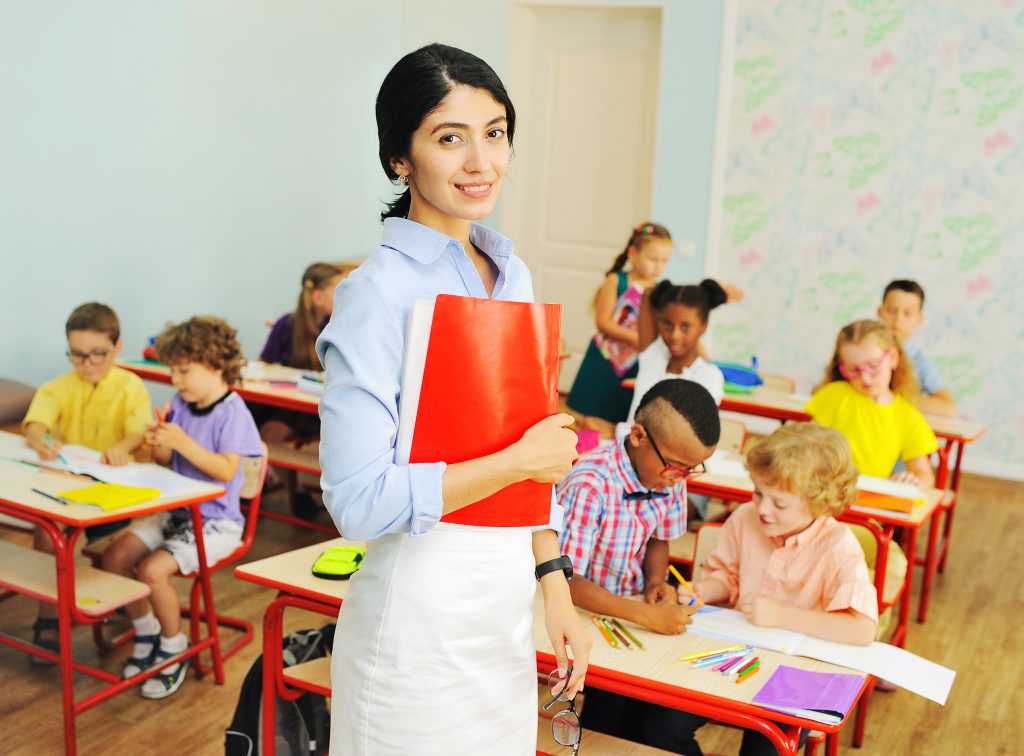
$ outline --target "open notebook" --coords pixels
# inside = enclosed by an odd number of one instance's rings
[[[743,613],[735,610],[710,607],[695,614],[689,631],[746,644],[783,653],[808,657],[872,674],[940,704],[945,703],[954,680],[956,672],[897,647],[883,643],[875,642],[868,646],[856,646],[826,641],[785,629],[755,626],[748,621]]]

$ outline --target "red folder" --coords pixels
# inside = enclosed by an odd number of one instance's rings
[[[438,295],[435,302],[409,458],[409,462],[461,462],[497,452],[518,441],[530,426],[557,412],[558,388],[560,306]],[[545,525],[549,520],[553,485],[524,480],[441,518],[442,522],[501,527]]]

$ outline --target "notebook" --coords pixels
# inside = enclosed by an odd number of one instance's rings
[[[713,611],[696,613],[688,631],[788,654],[802,656],[827,662],[881,677],[907,690],[941,704],[945,703],[955,678],[956,672],[900,648],[884,643],[875,642],[867,646],[856,646],[823,640],[785,629],[760,627],[750,623],[742,612],[714,607]]]
[[[557,412],[560,306],[441,295],[434,301],[417,301],[412,309],[406,347],[396,454],[397,464],[440,461],[455,463],[493,454],[518,441],[526,430],[544,418]],[[488,497],[441,517],[442,522],[488,526],[540,526],[549,522],[553,485],[522,481],[509,486]]]
[[[858,675],[807,671],[784,665],[779,665],[768,680],[751,700],[764,707],[826,724],[837,724],[843,721],[852,707],[863,684],[863,678]]]
[[[916,486],[887,479],[864,475],[859,475],[857,483],[858,494],[855,504],[857,508],[883,510],[900,514],[909,515],[916,504],[924,504],[926,500],[922,491]]]
[[[100,507],[104,512],[108,512],[157,498],[162,494],[158,489],[107,483],[96,483],[90,486],[61,492],[58,496],[69,502],[94,505]]]

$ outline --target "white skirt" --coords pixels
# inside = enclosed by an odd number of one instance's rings
[[[388,535],[371,542],[362,568],[355,574],[340,612],[332,660],[331,755],[336,756],[424,756],[446,754],[513,756],[535,754],[537,718],[536,667],[532,628],[532,607],[536,583],[530,528],[477,527],[440,523],[424,536]]]

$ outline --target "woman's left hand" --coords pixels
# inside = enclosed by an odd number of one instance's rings
[[[568,696],[573,697],[583,689],[590,651],[593,641],[582,625],[578,614],[572,603],[569,592],[566,590],[545,601],[545,625],[553,647],[559,671],[564,676],[568,661],[566,646],[571,647],[573,654],[573,672],[568,684]]]

